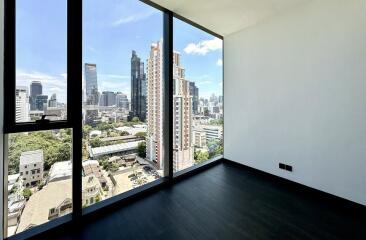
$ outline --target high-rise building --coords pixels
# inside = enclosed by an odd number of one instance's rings
[[[16,89],[16,122],[26,122],[30,120],[29,113],[29,100],[28,91],[26,87],[21,86],[17,86]]]
[[[54,108],[57,107],[57,98],[55,93],[53,94],[52,94],[50,99],[48,103],[48,107]]]
[[[32,81],[30,85],[30,96],[29,100],[30,104],[30,110],[37,110],[36,105],[36,101],[35,103],[36,98],[38,95],[42,95],[43,91],[42,90],[42,85],[40,81]]]
[[[199,91],[198,87],[195,86],[195,82],[190,82],[190,87],[189,85],[190,89],[190,94],[192,97],[192,106],[193,112],[194,114],[198,114],[199,97]]]
[[[48,96],[46,95],[37,95],[35,98],[35,110],[43,111],[47,108]]]
[[[141,60],[137,55],[135,51],[132,51],[131,64],[131,107],[130,120],[134,117],[138,117],[141,121],[145,121],[146,117],[146,75],[144,71],[144,64]]]
[[[193,107],[193,98],[191,94],[190,95],[192,86],[189,81],[186,80],[184,75],[185,71],[180,62],[180,54],[174,51],[173,56],[173,125],[173,170],[176,172],[192,166],[194,163],[194,150],[192,142],[192,129],[193,121],[192,123]]]
[[[101,106],[112,106],[116,105],[116,94],[114,92],[108,91],[103,91],[100,97],[99,104]]]
[[[98,83],[97,80],[97,73],[96,64],[86,63],[85,64],[85,82],[86,88],[85,92],[86,96],[86,101],[87,105],[98,105],[99,101]]]
[[[146,158],[151,161],[155,162],[158,169],[162,170],[164,166],[163,165],[163,109],[163,82],[162,75],[163,53],[162,44],[163,44],[162,40],[158,42],[151,45],[150,53],[147,62],[147,112],[146,117],[147,123],[146,154]]]
[[[129,102],[126,94],[120,93],[122,92],[117,92],[116,97],[116,105],[118,108],[122,108],[124,110],[128,111],[129,109]]]

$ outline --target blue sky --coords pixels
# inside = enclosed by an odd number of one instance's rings
[[[151,43],[158,41],[162,38],[163,13],[136,0],[89,0],[84,2],[83,49],[83,58],[85,62],[97,64],[99,90],[121,91],[130,96],[130,65],[131,51],[135,50],[141,59],[145,61],[149,53]],[[60,102],[66,102],[66,0],[17,0],[17,85],[29,86],[31,80],[40,80],[44,86],[44,93],[49,95],[56,93]],[[182,64],[185,68],[187,80],[196,82],[200,92],[200,96],[207,97],[213,93],[222,94],[222,45],[220,40],[175,18],[174,23],[174,50],[180,51]]]

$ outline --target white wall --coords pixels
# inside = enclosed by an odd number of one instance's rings
[[[263,23],[225,37],[225,158],[235,161],[362,204],[366,205],[366,22],[366,0],[324,0],[314,1],[275,17]],[[278,169],[279,161],[292,165],[295,170],[291,173]]]

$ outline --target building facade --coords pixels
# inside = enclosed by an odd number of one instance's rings
[[[30,100],[29,98],[30,106],[30,110],[37,110],[36,103],[36,98],[38,95],[42,95],[43,91],[43,89],[42,85],[40,81],[32,81],[30,85]]]
[[[23,186],[27,187],[36,185],[40,183],[43,179],[43,169],[44,161],[43,150],[35,150],[37,151],[33,151],[23,152],[20,157],[19,166],[19,172],[23,182]]]
[[[100,96],[99,105],[102,106],[115,106],[116,104],[116,94],[114,92],[108,91],[103,91],[101,95]]]
[[[53,94],[52,94],[50,99],[48,103],[48,107],[55,108],[57,107],[57,98],[55,93]]]
[[[162,50],[163,44],[162,40],[151,45],[150,53],[147,62],[147,122],[146,153],[146,158],[150,161],[154,162],[156,166],[159,170],[163,169],[163,123],[163,81],[162,76],[163,72],[162,66],[163,62],[163,54]]]
[[[98,83],[97,80],[97,69],[96,64],[86,63],[85,64],[85,87],[86,87],[85,91],[86,97],[86,101],[87,105],[98,105],[99,101]]]
[[[173,56],[173,118],[173,170],[176,172],[192,166],[194,163],[194,148],[192,142],[192,127],[193,123],[192,119],[193,111],[193,98],[191,94],[191,86],[190,82],[185,79],[185,69],[181,66],[180,59],[180,54],[174,51]]]
[[[122,92],[117,92],[116,97],[116,105],[117,107],[127,111],[129,110],[129,102],[126,94],[120,93]]]
[[[37,95],[35,98],[35,104],[36,110],[41,111],[42,111],[46,110],[48,101],[48,95]]]
[[[192,97],[192,109],[194,114],[198,114],[199,97],[199,90],[197,86],[196,86],[194,82],[190,82],[189,84],[190,90],[190,94]]]
[[[132,51],[131,64],[131,107],[130,120],[134,117],[138,117],[141,121],[145,121],[146,119],[146,76],[144,68],[144,64],[141,60],[137,55],[135,51]]]
[[[29,99],[28,92],[26,88],[27,87],[17,87],[16,90],[16,122],[26,122],[30,120],[29,113]]]

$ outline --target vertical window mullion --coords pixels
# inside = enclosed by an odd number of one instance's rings
[[[16,0],[5,0],[4,5],[4,31],[5,35],[4,40],[4,89],[7,89],[4,92],[4,111],[4,129],[6,134],[11,131],[15,125],[15,111],[16,107],[15,98],[15,85],[16,87],[15,79],[16,75],[15,73],[16,55],[16,51],[15,47],[16,43],[16,28],[15,30],[16,22]]]
[[[82,0],[68,0],[67,5],[67,84],[68,114],[69,121],[71,122],[73,130],[72,143],[72,162],[73,166],[72,171],[73,179],[72,183],[73,187],[72,193],[73,205],[73,218],[78,220],[81,216],[82,206],[82,193],[81,195],[82,187],[81,181],[82,165],[81,161],[82,157]]]
[[[164,142],[164,174],[169,177],[169,181],[173,179],[173,136],[172,132],[173,124],[173,113],[172,109],[173,97],[173,83],[172,85],[173,77],[173,13],[167,9],[164,13],[164,33],[163,31],[164,39],[163,45],[164,77],[164,122],[163,126],[168,126],[164,128],[163,140]]]

